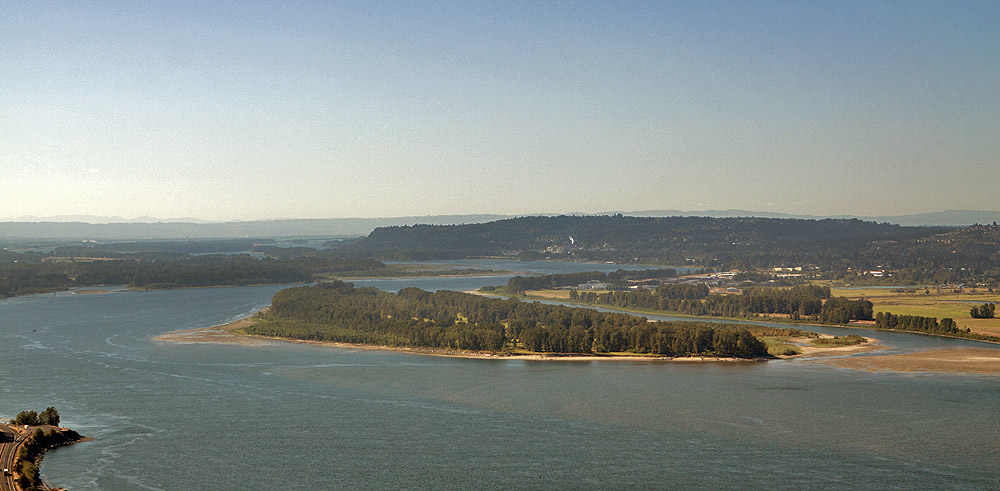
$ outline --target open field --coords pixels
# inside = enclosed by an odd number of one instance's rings
[[[976,306],[989,302],[1000,303],[1000,294],[993,293],[980,289],[976,291],[965,289],[960,293],[956,293],[951,289],[940,289],[931,287],[926,289],[905,289],[901,292],[896,289],[870,288],[831,288],[832,295],[853,298],[865,298],[873,302],[875,312],[890,312],[897,315],[911,315],[941,318],[953,318],[961,329],[969,328],[974,332],[990,335],[1000,336],[1000,318],[988,319],[974,319],[970,317],[969,311],[972,306]]]
[[[569,301],[570,294],[570,290],[563,290],[547,289],[545,290],[529,290],[524,293],[524,296],[529,297],[540,298],[563,301]]]

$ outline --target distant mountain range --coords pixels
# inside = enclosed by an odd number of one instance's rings
[[[74,215],[63,215],[44,217],[40,217],[28,215],[19,217],[9,220],[11,222],[79,222],[93,224],[124,223],[220,223],[191,217],[161,219],[156,217],[144,216],[126,219],[118,216]]]
[[[253,237],[258,238],[283,237],[347,237],[368,235],[374,229],[380,227],[422,224],[445,225],[482,223],[515,217],[510,215],[473,214],[466,215],[411,216],[407,217],[371,218],[294,219],[226,222],[210,222],[193,218],[169,219],[142,217],[130,219],[80,215],[49,217],[24,217],[0,223],[0,239],[46,239],[107,241],[112,240]],[[958,227],[976,223],[987,224],[1000,220],[1000,211],[957,210],[897,216],[865,216],[841,215],[819,216],[737,210],[715,210],[693,211],[669,210],[621,211],[595,214],[571,213],[566,215],[602,215],[619,214],[638,217],[697,216],[722,218],[739,217],[813,219],[835,218],[840,219],[859,218],[863,220],[911,226],[935,226]],[[537,216],[554,214],[531,214]]]
[[[354,237],[367,235],[377,227],[422,224],[445,225],[488,222],[510,217],[499,215],[443,215],[437,216],[378,218],[292,219],[228,222],[204,222],[198,223],[169,221],[129,222],[111,222],[95,217],[94,223],[86,221],[64,221],[44,219],[37,221],[18,221],[0,222],[0,239],[40,239],[108,241],[119,240],[234,238],[248,237],[255,238],[298,237],[303,238],[315,237],[319,238]]]

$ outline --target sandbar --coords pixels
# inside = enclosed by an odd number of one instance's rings
[[[801,338],[789,338],[788,342],[796,344],[802,352],[796,355],[778,356],[784,359],[810,357],[822,357],[843,356],[858,353],[884,349],[884,346],[879,345],[879,340],[874,338],[865,337],[866,342],[858,345],[838,346],[816,346],[808,344],[812,339],[803,337]],[[826,334],[821,334],[819,338],[833,338],[834,336]]]
[[[937,349],[901,354],[877,356],[865,356],[819,359],[814,362],[852,369],[870,371],[921,372],[931,372],[957,374],[974,374],[1000,376],[1000,350],[985,348],[955,348],[951,349]]]

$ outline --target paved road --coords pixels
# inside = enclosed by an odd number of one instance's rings
[[[7,425],[0,425],[0,469],[12,469],[19,445],[23,439],[30,434],[22,430],[18,431],[14,427]],[[0,491],[16,491],[13,477],[9,475],[0,476]]]

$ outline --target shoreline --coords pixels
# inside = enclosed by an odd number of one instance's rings
[[[16,469],[20,469],[20,462],[28,461],[33,465],[33,478],[40,486],[36,489],[53,490],[62,490],[62,487],[55,487],[48,483],[38,472],[46,454],[58,448],[84,442],[93,441],[94,438],[81,435],[70,428],[41,425],[26,427],[17,426],[10,424],[3,424],[3,433],[13,433],[14,438],[11,442],[0,444],[0,449],[4,446],[13,444],[13,448],[3,451],[4,463],[3,467],[9,468],[13,473],[1,477],[16,490],[23,489],[18,481],[22,476]],[[48,438],[55,438],[54,440],[39,447],[36,454],[22,458],[21,453],[25,451],[24,442],[32,437],[37,430],[52,434]],[[22,437],[22,430],[29,436]]]
[[[444,349],[382,346],[328,341],[318,341],[235,333],[234,330],[251,326],[257,321],[253,318],[259,311],[247,317],[222,325],[172,331],[155,336],[152,341],[175,344],[201,343],[214,344],[233,344],[258,347],[275,345],[279,343],[293,343],[332,348],[368,351],[386,351],[419,355],[466,359],[582,362],[605,361],[705,363],[754,363],[775,360],[797,361],[858,370],[902,373],[927,372],[1000,376],[1000,350],[984,348],[933,349],[904,354],[859,356],[852,355],[886,349],[874,338],[869,338],[867,343],[859,345],[826,347],[802,346],[802,354],[753,359],[721,358],[703,356],[673,357],[650,355],[566,354],[533,353],[527,354],[478,352]]]
[[[874,356],[849,357],[809,360],[812,363],[818,363],[848,369],[870,372],[925,373],[940,373],[962,375],[983,375],[1000,377],[1000,350],[988,348],[963,348],[932,349],[908,353]]]
[[[208,327],[172,331],[155,336],[152,341],[171,343],[237,344],[247,346],[265,346],[275,342],[296,343],[324,347],[370,351],[388,351],[433,356],[472,359],[546,361],[572,361],[579,362],[602,361],[665,362],[687,362],[753,363],[770,360],[766,358],[747,359],[727,357],[694,356],[688,357],[674,357],[654,355],[639,355],[532,353],[524,354],[465,351],[440,348],[396,347],[328,341],[319,341],[235,333],[234,330],[251,326],[256,322],[253,318],[257,312],[248,317],[226,324]]]
[[[875,338],[865,337],[866,342],[861,344],[844,346],[816,346],[808,344],[811,338],[790,338],[789,341],[793,343],[807,343],[802,345],[796,345],[802,352],[794,355],[778,356],[781,359],[791,359],[837,357],[842,357],[859,353],[875,351],[881,350],[887,348],[879,344],[879,340]],[[821,334],[821,338],[831,339],[835,336],[825,334]]]

